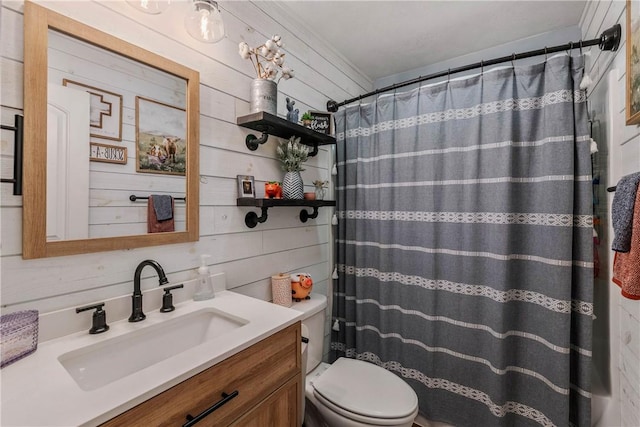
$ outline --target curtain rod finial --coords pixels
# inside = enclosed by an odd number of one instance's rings
[[[620,24],[617,24],[602,32],[600,37],[600,41],[599,48],[602,50],[615,51],[618,49],[622,35],[622,32]]]
[[[327,100],[327,111],[332,112],[337,112],[339,107],[338,106],[337,102],[333,100],[329,100],[328,102]]]

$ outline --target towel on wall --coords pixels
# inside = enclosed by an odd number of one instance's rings
[[[148,233],[169,232],[175,231],[175,227],[173,214],[174,210],[174,200],[171,196],[157,195],[150,195],[148,201],[148,211],[147,215]],[[163,200],[158,203],[155,200]],[[158,218],[167,218],[162,220]]]
[[[622,295],[627,298],[636,300],[640,300],[640,191],[636,191],[635,204],[632,221],[632,229],[631,236],[630,251],[626,253],[618,252],[615,254],[613,270],[613,282],[620,286]]]
[[[149,198],[152,200],[157,220],[160,221],[164,221],[173,218],[173,197],[166,195],[153,195]]]
[[[628,252],[630,249],[632,229],[632,221],[634,213],[634,207],[638,185],[640,182],[640,172],[622,177],[617,185],[613,201],[611,219],[614,232],[614,236],[612,244],[612,250],[619,252]]]

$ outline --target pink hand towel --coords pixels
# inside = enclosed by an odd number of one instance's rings
[[[615,255],[613,269],[613,282],[620,286],[622,295],[627,298],[635,300],[640,300],[640,188],[636,193],[632,224],[631,243],[630,251],[625,253],[616,251]]]

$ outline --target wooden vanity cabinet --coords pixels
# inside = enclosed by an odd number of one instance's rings
[[[232,395],[236,390],[238,394],[197,422],[197,427],[212,426],[296,426],[299,415],[302,383],[301,366],[301,326],[298,322],[236,354],[106,422],[101,425],[105,427],[124,426],[182,426],[188,422],[187,415],[194,417],[205,411],[223,399],[223,395]]]

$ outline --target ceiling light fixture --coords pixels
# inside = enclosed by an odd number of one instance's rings
[[[188,33],[194,38],[199,41],[209,43],[214,43],[219,41],[224,37],[225,33],[224,25],[217,2],[210,0],[194,0],[190,6],[189,11],[185,17],[185,27]]]
[[[159,14],[165,11],[169,7],[171,0],[127,0],[127,2],[133,7],[145,13],[152,14]]]

